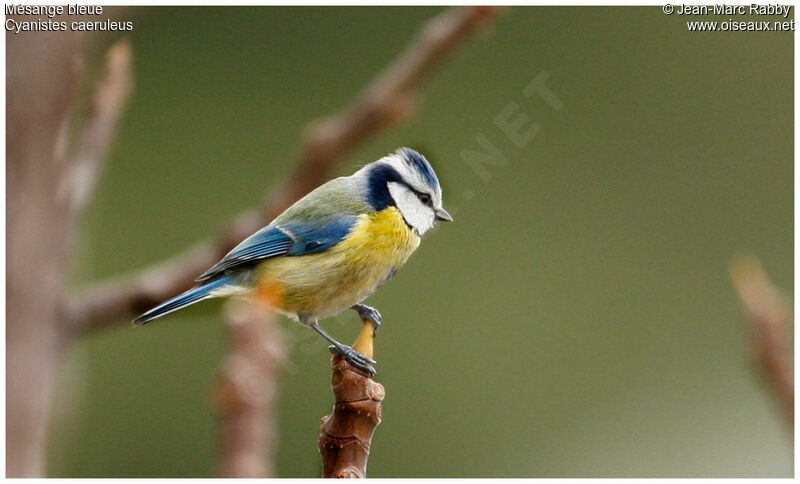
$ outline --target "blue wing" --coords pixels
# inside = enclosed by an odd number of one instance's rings
[[[235,275],[219,277],[214,280],[188,290],[181,294],[164,302],[139,316],[132,322],[136,325],[144,325],[151,321],[213,296],[214,291],[224,288],[229,285],[236,285]]]
[[[298,256],[323,252],[334,246],[346,237],[358,220],[356,215],[347,215],[328,218],[314,223],[289,223],[271,224],[250,236],[228,253],[222,260],[195,280],[199,282],[207,281],[232,269],[251,265],[256,262],[265,259],[278,256]]]

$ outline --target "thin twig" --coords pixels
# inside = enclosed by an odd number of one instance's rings
[[[374,431],[381,421],[382,413],[382,402],[385,396],[385,389],[381,384],[377,383],[367,374],[351,365],[341,356],[337,355],[332,358],[333,373],[331,386],[334,393],[335,401],[332,414],[324,417],[321,422],[321,434],[318,440],[318,448],[322,456],[323,466],[322,477],[345,478],[366,478],[367,464]],[[369,357],[374,357],[373,344],[375,333],[372,322],[366,322],[353,348]]]
[[[764,271],[758,259],[751,257],[742,257],[731,263],[731,276],[744,310],[751,322],[751,329],[755,362],[780,402],[787,420],[793,427],[794,417],[794,387],[791,351],[786,345],[790,341],[789,329],[793,316],[788,299],[785,294],[774,285]]]
[[[120,40],[108,50],[107,74],[98,85],[91,101],[92,113],[73,151],[68,156],[67,164],[68,170],[62,179],[61,191],[69,197],[69,211],[72,216],[78,214],[90,199],[94,188],[117,132],[118,125],[124,109],[133,87],[132,62],[132,48],[128,40]]]
[[[307,131],[298,162],[290,176],[278,191],[267,200],[260,214],[253,211],[244,213],[216,239],[201,243],[170,259],[156,264],[137,273],[101,283],[68,302],[66,308],[71,327],[78,332],[114,325],[191,286],[196,276],[215,263],[237,243],[260,227],[302,196],[329,178],[337,164],[357,145],[387,126],[409,115],[413,110],[414,95],[435,66],[442,62],[468,35],[491,18],[497,7],[456,7],[448,10],[429,21],[405,51],[380,74],[376,77],[351,106],[339,114],[311,123]]]
[[[221,467],[220,472],[222,477],[270,477],[274,475],[274,452],[277,439],[276,411],[279,374],[286,356],[285,336],[277,321],[276,315],[266,304],[249,304],[239,301],[233,301],[226,311],[230,344],[229,354],[223,364],[217,394],[217,407],[221,417]]]

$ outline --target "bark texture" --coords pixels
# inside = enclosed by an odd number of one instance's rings
[[[322,456],[323,464],[322,477],[339,478],[365,478],[367,474],[367,464],[373,436],[382,416],[382,402],[385,396],[385,390],[383,386],[372,379],[369,375],[354,367],[341,356],[335,355],[332,359],[333,376],[331,384],[335,401],[332,414],[324,417],[321,422],[322,431],[318,441],[318,448]],[[353,347],[367,356],[373,357],[374,326],[370,323],[363,325],[362,331]]]

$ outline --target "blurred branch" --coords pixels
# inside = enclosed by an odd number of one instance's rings
[[[332,414],[324,417],[321,422],[321,434],[318,441],[318,448],[322,456],[323,464],[322,478],[365,478],[373,433],[381,421],[382,409],[381,403],[385,396],[385,388],[371,379],[369,375],[354,367],[340,355],[335,355],[332,359],[333,376],[331,385],[334,393],[335,401]],[[373,343],[375,335],[374,326],[368,322],[363,328],[353,348],[371,358],[374,356]]]
[[[221,418],[221,477],[272,477],[274,473],[274,452],[277,439],[276,411],[278,387],[278,374],[286,357],[285,334],[277,323],[277,315],[265,304],[258,303],[250,304],[233,300],[225,312],[231,348],[223,365],[218,386],[217,405]]]
[[[107,73],[97,86],[91,101],[92,112],[88,121],[73,152],[68,155],[66,161],[67,170],[61,180],[60,194],[69,198],[68,204],[70,215],[76,215],[85,207],[90,198],[110,148],[114,140],[121,116],[133,87],[132,62],[132,48],[128,40],[121,40],[112,46],[108,52]]]
[[[786,343],[790,341],[789,329],[793,316],[788,297],[774,285],[764,271],[759,261],[754,257],[741,257],[731,263],[731,276],[744,310],[751,323],[751,335],[754,352],[755,361],[769,385],[778,398],[788,421],[793,425],[794,421],[794,389],[791,350]]]
[[[78,97],[80,84],[86,81],[79,62],[90,48],[101,45],[105,36],[95,32],[37,32],[33,35],[7,35],[6,119],[7,195],[7,303],[6,471],[8,477],[39,477],[46,471],[44,452],[52,386],[57,369],[72,340],[63,321],[64,276],[75,219],[91,193],[97,172],[103,163],[130,88],[130,49],[121,46],[112,47],[108,75],[98,83],[94,100],[94,114],[77,136],[80,140],[75,156],[65,155],[70,135],[69,124],[73,117],[71,108]]]
[[[295,168],[284,184],[267,200],[260,214],[253,211],[243,213],[216,239],[199,244],[168,260],[156,264],[137,273],[101,283],[68,302],[67,307],[71,327],[79,332],[114,325],[191,286],[195,277],[219,260],[238,242],[249,235],[305,194],[328,179],[341,159],[360,143],[389,125],[406,117],[413,112],[415,94],[434,67],[444,61],[468,35],[491,18],[499,8],[493,7],[458,7],[449,9],[430,20],[402,54],[377,76],[357,98],[355,103],[341,113],[310,123]]]

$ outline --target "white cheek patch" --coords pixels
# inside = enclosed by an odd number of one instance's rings
[[[416,194],[400,183],[394,182],[388,182],[388,188],[390,193],[397,206],[407,223],[416,229],[420,236],[433,227],[435,221],[435,215],[433,209],[423,204],[419,199]]]

